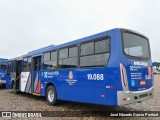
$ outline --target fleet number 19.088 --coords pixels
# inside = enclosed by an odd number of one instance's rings
[[[104,80],[104,75],[102,74],[87,74],[88,80]]]

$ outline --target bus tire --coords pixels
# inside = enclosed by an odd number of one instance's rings
[[[57,94],[56,90],[53,86],[49,86],[47,89],[46,95],[46,99],[49,105],[55,106],[57,103]]]
[[[16,94],[19,92],[16,90],[16,85],[14,81],[13,83],[13,87],[12,90],[13,88],[13,93]]]

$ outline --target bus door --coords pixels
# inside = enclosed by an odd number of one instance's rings
[[[16,62],[18,61],[15,60],[11,62],[11,73],[10,78],[11,76],[10,80],[11,78],[11,88],[13,88],[13,86],[16,80]]]
[[[16,80],[15,81],[16,85],[16,89],[19,90],[20,90],[20,84],[21,86],[20,82],[21,83],[20,79],[21,81],[21,77],[22,65],[22,60],[18,60],[17,62],[16,60]]]
[[[40,92],[41,85],[40,81],[40,77],[41,73],[40,75],[41,71],[40,73],[41,67],[41,56],[35,56],[37,57],[33,57],[32,60],[32,74],[31,78],[32,82],[31,81],[32,85],[31,84],[32,88],[32,93],[37,94],[41,93]]]

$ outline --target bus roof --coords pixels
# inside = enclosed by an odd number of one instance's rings
[[[5,61],[7,61],[9,59],[1,58],[0,57],[0,62]]]
[[[106,31],[96,34],[86,37],[75,40],[65,43],[58,45],[51,45],[47,47],[41,48],[37,50],[32,51],[27,53],[26,55],[32,55],[40,53],[45,52],[52,50],[54,50],[69,46],[84,42],[88,40],[94,39],[99,37],[106,36],[107,35],[107,31]]]

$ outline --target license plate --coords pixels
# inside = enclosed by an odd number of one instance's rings
[[[141,80],[140,83],[140,85],[146,85],[146,84],[145,80]]]

